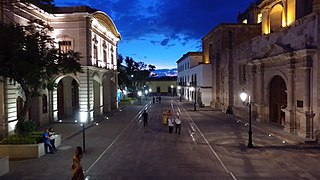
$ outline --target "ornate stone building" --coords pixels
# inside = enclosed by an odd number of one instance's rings
[[[245,64],[240,64],[240,67],[234,65],[237,60],[237,56],[234,56],[233,53],[234,47],[260,34],[261,34],[260,26],[255,24],[254,25],[236,24],[220,24],[206,35],[206,36],[202,38],[203,62],[207,62],[211,63],[212,67],[212,99],[211,106],[217,109],[225,111],[229,108],[234,105],[235,98],[234,97],[235,91],[237,88],[233,81],[235,80],[241,83],[245,82],[244,81],[245,76],[239,76],[239,74],[244,74],[243,68]]]
[[[81,62],[84,72],[76,75],[72,74],[58,75],[52,78],[57,86],[52,92],[46,89],[41,92],[41,96],[34,100],[28,114],[28,118],[34,120],[38,125],[42,125],[66,119],[75,120],[79,120],[80,116],[85,118],[89,121],[93,120],[95,115],[100,115],[113,109],[117,108],[117,44],[121,37],[111,18],[103,12],[85,6],[73,7],[60,7],[53,13],[46,12],[36,6],[21,4],[21,7],[5,7],[3,19],[5,23],[14,23],[25,24],[32,19],[39,19],[49,24],[54,29],[50,36],[54,38],[61,51],[72,50],[80,52],[82,57]],[[7,79],[1,84],[0,109],[1,116],[0,123],[0,131],[2,135],[12,132],[17,121],[17,116],[20,107],[24,99],[24,94],[19,89],[19,84]]]
[[[241,91],[245,91],[251,96],[253,109],[253,119],[257,121],[271,123],[275,124],[281,127],[286,131],[296,134],[302,137],[314,139],[319,138],[320,124],[320,49],[320,19],[319,8],[320,2],[317,0],[264,0],[251,7],[239,17],[239,22],[247,23],[234,28],[238,32],[231,37],[228,29],[229,38],[220,38],[231,43],[225,48],[219,48],[221,43],[213,43],[213,47],[209,48],[212,53],[212,57],[214,77],[213,83],[216,89],[213,93],[213,107],[229,106],[236,114],[247,115],[247,110],[240,100],[239,95]],[[237,39],[242,38],[249,33],[239,28],[249,28],[253,24],[258,25],[261,30],[261,34],[256,34],[251,38],[237,43]],[[213,36],[219,37],[220,33],[213,33]],[[222,90],[223,86],[227,87]],[[256,17],[248,19],[250,17]]]

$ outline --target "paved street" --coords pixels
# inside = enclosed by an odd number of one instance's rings
[[[134,105],[125,107],[120,111],[113,113],[108,119],[102,118],[98,125],[93,125],[86,129],[86,152],[83,159],[83,165],[87,179],[196,179],[291,179],[320,179],[319,167],[320,157],[320,149],[318,144],[304,144],[302,139],[280,131],[279,128],[264,124],[253,123],[253,149],[247,149],[248,128],[246,120],[233,115],[228,115],[218,111],[214,111],[208,108],[199,108],[198,111],[194,111],[191,103],[181,103],[170,97],[164,97],[161,104],[153,104],[146,101],[140,105]],[[72,162],[72,154],[75,147],[82,144],[81,126],[75,124],[54,124],[56,131],[61,133],[64,138],[58,152],[53,155],[47,155],[38,159],[20,160],[10,161],[10,173],[0,178],[1,179],[70,179],[70,166]],[[182,121],[182,129],[181,134],[169,134],[167,126],[162,125],[161,120],[162,111],[169,108],[175,113],[180,112]],[[144,128],[140,115],[145,108],[149,114],[149,126]]]

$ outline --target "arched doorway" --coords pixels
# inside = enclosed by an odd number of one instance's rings
[[[270,100],[270,105],[269,109],[270,121],[271,122],[281,125],[285,125],[285,114],[281,109],[286,107],[287,106],[287,102],[286,85],[284,80],[279,76],[274,76],[270,83],[270,94],[269,92]]]
[[[283,11],[283,6],[279,4],[278,4],[276,5],[275,5],[272,9],[270,13],[270,26],[271,32],[272,32],[281,28],[282,28],[282,23],[283,17],[282,19]]]
[[[57,88],[57,93],[56,97],[57,101],[57,109],[56,109],[58,117],[59,120],[64,119],[65,122],[65,120],[69,120],[73,121],[74,118],[78,118],[80,106],[79,105],[79,84],[77,80],[70,76],[65,76],[58,79],[56,80],[58,81]]]

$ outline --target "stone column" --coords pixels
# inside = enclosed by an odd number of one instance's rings
[[[252,116],[254,120],[257,118],[257,111],[256,104],[258,100],[257,97],[257,92],[256,88],[257,84],[256,69],[255,65],[250,63],[248,64],[249,70],[250,78],[248,82],[249,83],[249,88],[248,93],[250,97],[251,95],[252,107]]]
[[[263,115],[264,101],[264,95],[265,97],[264,90],[264,83],[263,79],[264,77],[263,66],[262,64],[258,64],[257,69],[257,99],[256,103],[257,107],[257,121],[259,121],[259,122],[264,120]]]
[[[303,67],[304,73],[304,77],[303,102],[303,111],[305,115],[305,117],[300,119],[300,129],[299,134],[304,137],[310,137],[311,123],[312,118],[310,110],[310,74],[311,68],[309,67],[305,67],[304,69]]]
[[[294,69],[290,67],[288,70],[288,79],[287,96],[287,105],[286,117],[286,122],[285,129],[288,129],[285,131],[294,132],[296,131],[296,125],[293,113],[294,113],[295,106],[294,101],[294,93],[293,95],[294,89]]]
[[[303,98],[303,103],[304,101],[303,108],[304,112],[306,112],[310,111],[310,79],[311,81],[310,76],[311,68],[309,67],[305,67],[304,70],[304,84],[303,95],[304,93]]]
[[[79,87],[79,102],[80,112],[80,116],[85,116],[86,113],[87,117],[87,122],[91,121],[92,116],[93,100],[93,86],[92,73],[88,67],[87,68],[83,68],[85,69],[85,73],[79,73],[80,84]]]

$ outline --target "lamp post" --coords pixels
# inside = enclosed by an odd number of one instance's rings
[[[192,93],[194,92],[194,111],[198,110],[196,109],[196,105],[197,101],[196,103],[197,98],[196,95],[197,97],[196,92],[196,88],[192,87],[189,89],[193,92]]]
[[[140,91],[138,91],[139,103],[141,106],[141,100],[142,92]]]
[[[182,100],[181,87],[182,86],[178,86],[177,88],[179,91],[179,99],[181,103]]]
[[[85,152],[85,124],[87,120],[88,113],[86,112],[80,112],[80,120],[82,128],[83,140],[83,152]]]
[[[171,87],[171,91],[173,97],[174,95],[173,90],[174,86],[172,84]]]
[[[145,98],[147,101],[147,96],[149,91],[147,90],[145,90]]]
[[[252,127],[251,120],[252,122],[251,117],[251,97],[249,96],[244,92],[243,91],[240,95],[240,97],[244,105],[249,107],[249,126],[248,135],[249,135],[248,142],[248,148],[253,148],[252,139]]]

